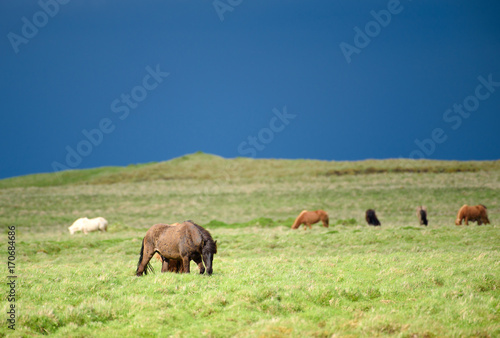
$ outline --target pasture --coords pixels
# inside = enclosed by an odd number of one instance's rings
[[[4,228],[4,248],[7,244],[8,226],[16,226],[16,331],[7,328],[8,301],[2,302],[1,336],[51,335],[69,337],[147,336],[268,337],[344,337],[367,336],[433,337],[451,336],[492,337],[500,334],[500,162],[452,162],[400,160],[345,162],[231,159],[199,153],[160,163],[27,176],[0,181],[0,222]],[[160,263],[153,259],[156,274],[135,277],[141,241],[148,228],[156,223],[181,221],[191,219],[209,230],[218,245],[211,276],[199,275],[195,263],[191,261],[191,274],[160,273]],[[454,226],[454,220],[460,205],[480,203],[487,206],[491,225]],[[78,218],[103,216],[109,221],[108,232],[70,235],[67,228]],[[310,230],[291,230],[290,226],[303,209],[328,211],[330,228],[315,223]],[[382,227],[366,226],[365,209],[375,208]],[[429,226],[419,226],[416,209],[420,205],[427,205]]]

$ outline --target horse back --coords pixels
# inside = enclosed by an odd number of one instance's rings
[[[483,205],[477,205],[473,208],[475,208],[475,213],[478,215],[475,217],[482,218],[486,218],[487,220],[487,210],[485,206]]]
[[[144,240],[145,245],[147,245],[151,246],[154,250],[158,250],[158,243],[165,235],[165,233],[168,233],[170,227],[168,224],[164,224],[160,223],[161,224],[156,224],[151,227],[146,233]]]
[[[464,209],[462,215],[461,213],[461,218],[465,218],[466,217],[470,220],[476,219],[480,217],[481,217],[482,211],[483,209],[479,206],[466,206]]]
[[[194,252],[201,252],[203,245],[203,239],[200,233],[196,227],[189,223],[185,222],[179,225],[173,226],[166,224],[156,224],[148,230],[144,239],[146,244],[151,246],[155,252],[156,250],[163,256],[170,259],[179,259],[183,256],[189,255]]]
[[[328,213],[326,211],[319,209],[321,210],[317,210],[316,213],[320,219],[327,219],[328,221],[329,216],[328,218]]]

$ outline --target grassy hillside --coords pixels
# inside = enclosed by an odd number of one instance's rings
[[[500,161],[466,162],[394,160],[349,162],[282,160],[225,159],[211,155],[196,153],[165,162],[117,168],[103,168],[19,177],[0,181],[0,219],[7,244],[7,226],[16,226],[16,267],[18,276],[16,294],[17,323],[15,332],[2,325],[0,335],[20,336],[42,334],[77,337],[100,336],[266,336],[400,336],[404,337],[467,336],[487,337],[500,335],[500,226]],[[218,241],[219,251],[214,260],[214,276],[197,276],[195,264],[191,265],[191,275],[155,274],[138,278],[134,276],[141,240],[146,230],[155,223],[191,219],[206,227]],[[457,209],[465,204],[486,204],[492,225],[454,226]],[[67,229],[75,218],[105,216],[110,222],[109,233],[70,236]],[[290,225],[301,210],[320,208],[330,213],[330,229],[314,225],[312,230],[291,230]],[[364,210],[374,207],[382,223],[380,228],[367,227],[364,220]],[[428,206],[430,226],[418,226],[415,208],[422,204]],[[2,311],[7,312],[9,303],[4,301]]]
[[[124,167],[105,167],[93,169],[71,170],[61,172],[31,175],[0,180],[0,188],[27,187],[40,187],[73,185],[148,182],[160,180],[215,180],[270,178],[289,179],[322,177],[367,174],[400,173],[444,173],[494,171],[500,170],[500,161],[475,161],[461,162],[457,161],[409,160],[402,159],[386,160],[370,160],[350,162],[344,162],[309,160],[298,160],[252,159],[246,158],[224,159],[215,155],[198,152],[165,162],[135,165]]]

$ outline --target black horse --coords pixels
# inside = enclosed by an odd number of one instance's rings
[[[375,210],[371,209],[367,209],[365,214],[365,218],[368,224],[369,225],[378,226],[382,225],[381,224],[376,215]]]

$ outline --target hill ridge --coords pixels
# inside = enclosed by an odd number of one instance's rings
[[[500,170],[500,160],[492,161],[453,161],[431,160],[391,159],[371,159],[355,161],[332,161],[308,159],[258,159],[241,157],[231,158],[224,158],[218,155],[197,152],[177,157],[166,161],[140,164],[131,164],[127,166],[109,166],[87,169],[77,169],[58,172],[27,175],[0,180],[0,189],[26,187],[41,187],[88,184],[109,184],[165,180],[196,180],[247,179],[277,177],[339,176],[348,175],[365,175],[391,173],[437,173],[472,172]]]

